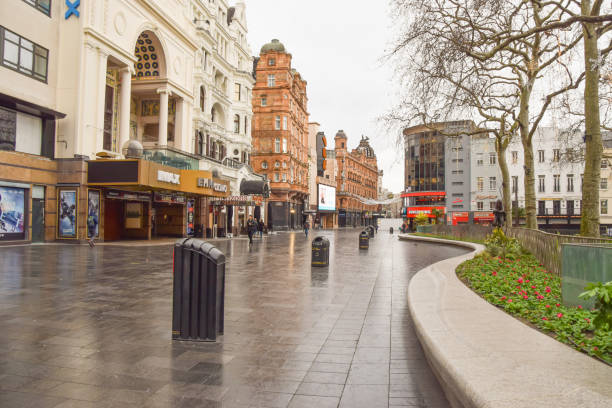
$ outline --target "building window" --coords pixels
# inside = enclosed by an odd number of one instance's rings
[[[582,193],[583,189],[583,186],[584,178],[582,173],[581,175],[581,181],[580,188],[581,186],[580,190]]]
[[[285,116],[283,116],[283,130],[287,130],[287,117]]]
[[[489,189],[492,191],[496,190],[496,178],[494,177],[489,177]]]
[[[267,98],[266,96],[262,96],[261,99],[261,106],[267,106]]]
[[[273,75],[268,75],[268,87],[274,87],[275,85],[275,75],[271,74]]]
[[[517,193],[518,185],[518,176],[512,176],[512,193],[515,194]]]
[[[274,173],[274,180],[275,182],[279,182],[280,181],[279,174],[280,173]]]
[[[512,164],[517,164],[518,162],[518,151],[513,151],[511,152],[512,160]]]
[[[605,159],[601,161],[601,168],[603,169],[608,168],[608,163],[607,159]]]
[[[261,168],[263,169],[267,169],[268,167],[268,163],[265,161],[264,160],[261,164]]]
[[[235,83],[234,86],[234,98],[236,101],[240,101],[241,99],[241,84],[237,83]]]
[[[545,192],[545,176],[543,175],[539,175],[538,178],[538,192],[543,193]]]
[[[198,131],[196,133],[196,140],[195,153],[198,155],[203,155],[203,147],[204,145],[202,132]]]
[[[490,165],[495,165],[496,163],[496,157],[495,153],[490,153],[489,157],[489,161]]]
[[[459,162],[463,162],[463,159],[452,159],[452,162],[455,163]]]
[[[283,182],[287,182],[287,175],[288,174],[284,173],[282,175],[282,180]]]
[[[280,168],[280,163],[279,161],[275,161],[274,167],[276,168]]]
[[[455,197],[463,197],[464,194],[462,193],[452,193],[452,196]],[[380,188],[379,189],[380,191]]]
[[[280,138],[276,138],[275,141],[274,148],[274,152],[276,153],[280,153]]]
[[[464,181],[454,181],[453,180],[452,185],[457,186],[465,184],[462,182]]]
[[[280,116],[276,116],[275,119],[275,128],[276,130],[280,130],[281,128],[281,120]]]
[[[545,155],[544,150],[538,150],[538,162],[540,163],[544,163],[545,159]]]
[[[287,168],[287,162],[283,161],[282,163],[282,167],[285,168]]]
[[[477,159],[477,166],[483,166],[483,159]]]
[[[600,213],[603,214],[608,214],[608,200],[600,200]]]
[[[484,178],[482,177],[477,177],[477,189],[480,193],[481,192],[484,190]]]
[[[248,118],[246,115],[244,118],[244,131],[245,135],[248,135]]]
[[[48,16],[50,16],[51,0],[22,0],[34,7]]]
[[[608,187],[607,182],[607,178],[601,178],[600,181],[600,189],[606,190]]]
[[[452,174],[462,174],[465,172],[462,170],[454,170],[453,169]]]
[[[567,192],[574,192],[574,175],[572,174],[568,174],[567,177]]]
[[[234,133],[239,133],[240,129],[240,118],[238,114],[234,115]]]
[[[268,66],[275,66],[275,58],[269,58],[268,61]]]
[[[489,209],[490,211],[494,211],[495,209],[495,202],[491,201],[489,203]]]
[[[285,138],[282,139],[283,143],[282,148],[282,153],[287,153],[287,139]]]
[[[0,37],[2,45],[2,65],[43,82],[47,82],[48,50],[0,26]]]
[[[484,205],[482,201],[478,201],[477,204],[477,210],[482,211],[484,207]]]
[[[202,85],[200,88],[200,110],[203,111],[205,110],[205,89]]]
[[[560,150],[558,149],[553,149],[553,162],[559,162],[560,160]]]
[[[553,182],[554,180],[553,188],[553,192],[560,192],[560,175],[553,175]]]

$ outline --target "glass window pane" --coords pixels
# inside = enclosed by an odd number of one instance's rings
[[[21,38],[21,47],[31,51],[33,50],[33,43],[23,38]]]
[[[33,54],[32,52],[22,48],[20,51],[20,68],[23,68],[27,70],[31,71],[33,66]]]
[[[47,69],[47,60],[44,58],[40,56],[35,56],[35,62],[34,69],[35,73],[41,76],[46,79]]]
[[[3,59],[5,63],[9,63],[12,65],[16,66],[18,62],[18,54],[19,50],[18,46],[8,41],[4,41],[4,57]]]
[[[44,48],[37,45],[35,45],[35,53],[46,58],[48,55],[48,50],[47,50]]]
[[[5,30],[5,39],[9,40],[17,44],[19,44],[19,36],[9,31]]]
[[[45,11],[45,12],[49,13],[50,9],[50,4],[51,0],[38,0],[39,7]]]

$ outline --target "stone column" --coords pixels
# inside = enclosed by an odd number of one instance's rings
[[[85,152],[86,156],[92,153],[94,154],[103,150],[104,144],[104,119],[105,113],[106,91],[106,85],[107,65],[108,53],[98,47],[98,59],[97,88],[96,119],[95,132],[96,136],[95,141],[95,152]]]
[[[160,96],[159,117],[159,125],[158,142],[158,146],[167,146],[168,122],[168,99],[169,93],[167,89],[158,89],[157,91]]]
[[[120,70],[121,83],[120,94],[119,130],[119,139],[117,149],[120,154],[124,154],[122,150],[127,141],[130,139],[130,121],[131,113],[130,115],[131,93],[131,75],[132,75],[130,67],[126,67]]]

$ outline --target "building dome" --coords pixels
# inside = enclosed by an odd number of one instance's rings
[[[364,154],[367,157],[371,158],[375,157],[374,149],[370,146],[368,137],[362,136],[362,138],[358,147],[357,146],[357,150]]]
[[[343,130],[338,130],[338,131],[335,136],[335,138],[342,138],[346,139],[347,137]]]
[[[137,140],[131,140],[128,142],[127,147],[126,158],[141,158],[143,154],[143,147],[141,143]]]
[[[286,50],[284,45],[277,39],[273,39],[270,43],[268,43],[263,46],[262,47],[260,52],[261,54],[274,51],[282,53],[286,53]]]

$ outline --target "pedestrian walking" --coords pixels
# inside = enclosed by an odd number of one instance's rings
[[[90,247],[94,247],[95,246],[94,241],[96,234],[97,227],[98,223],[97,216],[94,214],[92,214],[88,216],[87,221],[87,225],[89,238],[88,243]]]
[[[304,226],[304,230],[306,237],[308,237],[308,233],[309,231],[310,225],[308,221],[305,221]]]
[[[262,219],[261,219],[259,219],[257,223],[257,228],[261,239],[262,237],[263,239],[264,223]]]
[[[253,235],[257,229],[256,224],[252,216],[249,216],[249,218],[247,222],[247,231],[249,239],[249,244],[251,245],[253,241],[252,242]]]

